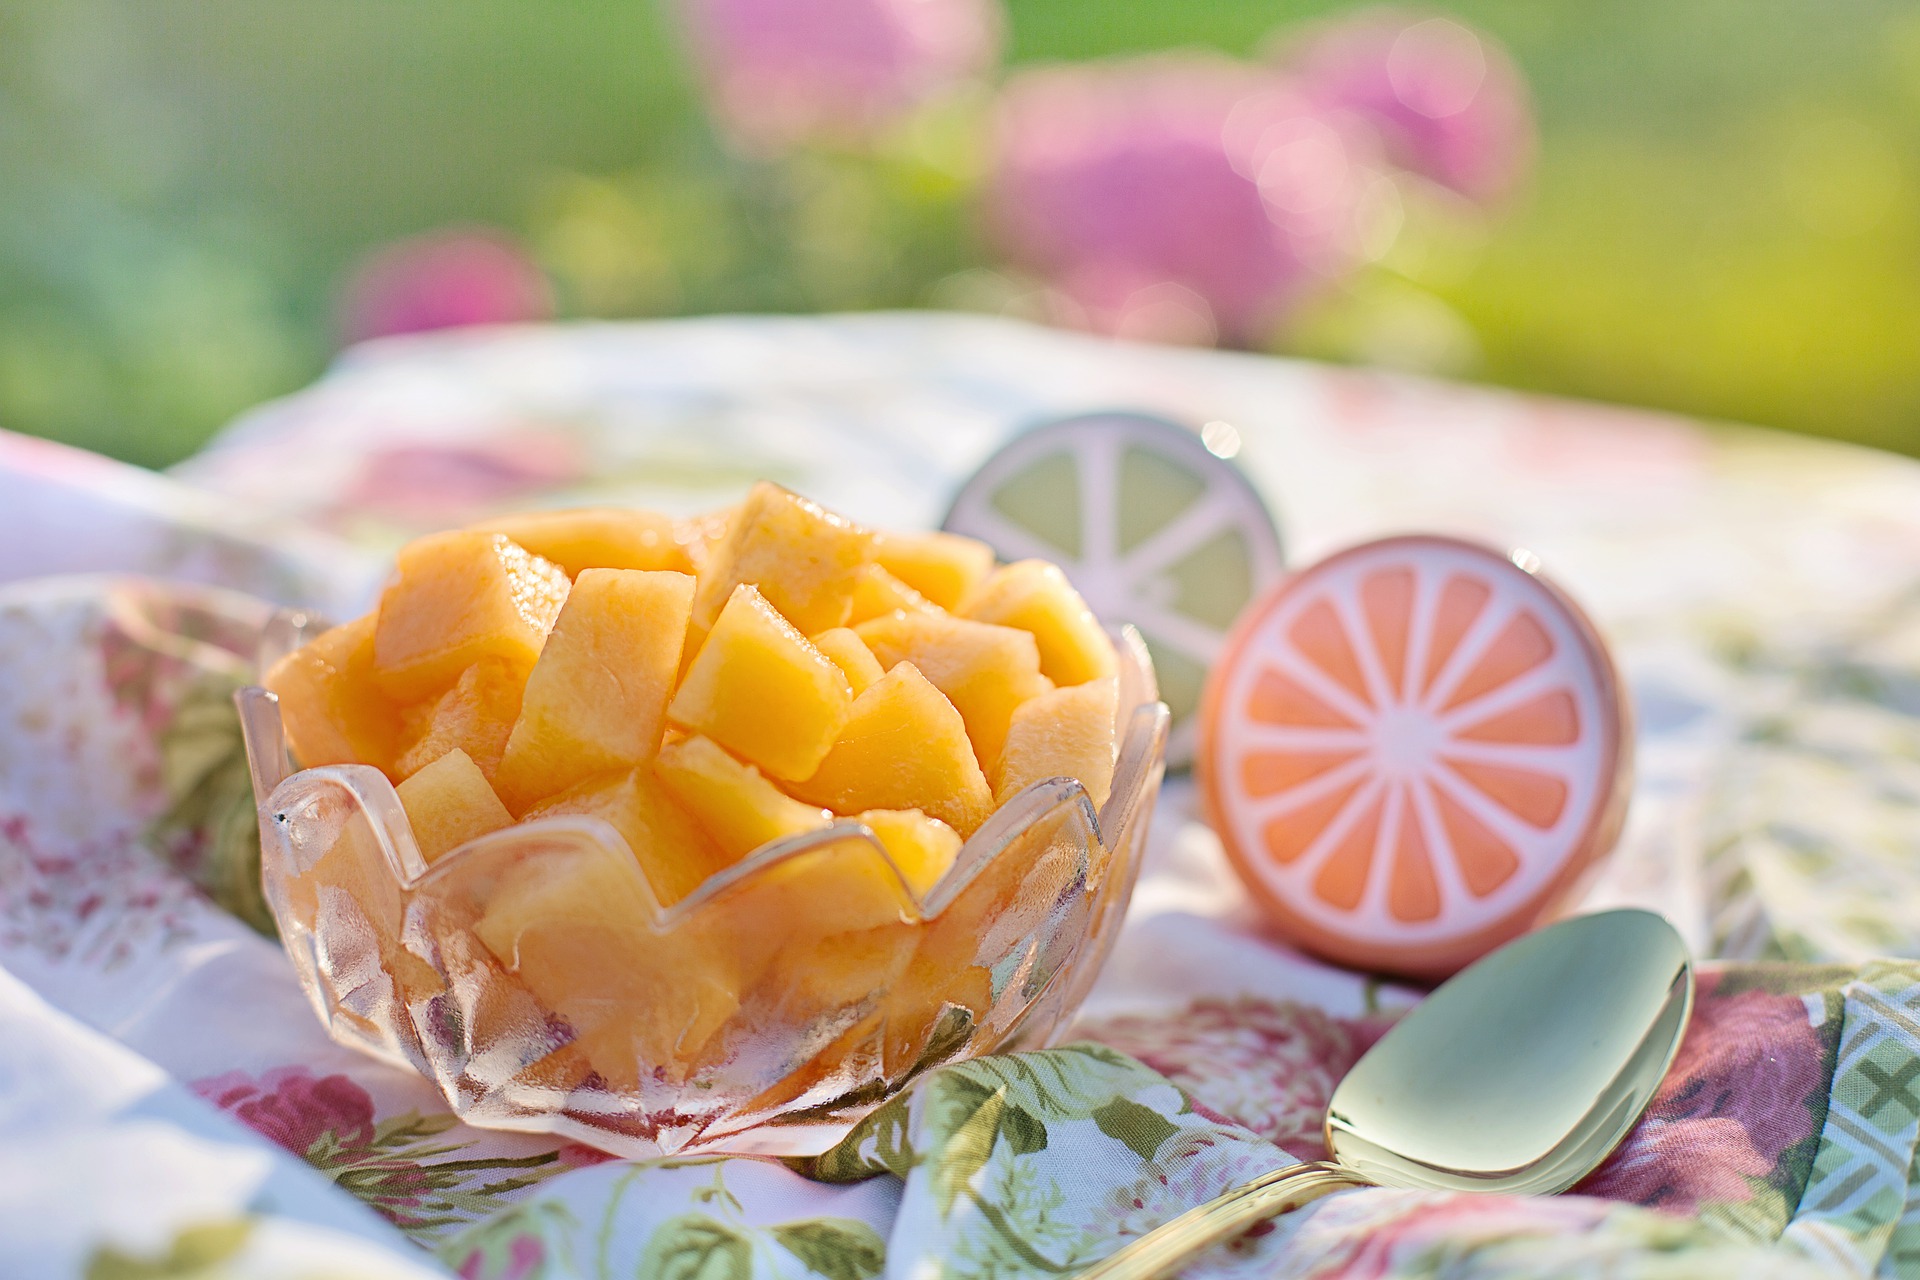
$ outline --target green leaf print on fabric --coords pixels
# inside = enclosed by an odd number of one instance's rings
[[[781,1246],[803,1262],[809,1270],[829,1280],[868,1280],[880,1274],[885,1264],[885,1243],[876,1231],[864,1222],[848,1219],[819,1218],[773,1226],[769,1231]]]
[[[655,1230],[647,1245],[637,1272],[639,1280],[753,1280],[752,1243],[745,1233],[699,1212],[672,1217]]]
[[[158,736],[161,778],[169,806],[149,825],[145,843],[159,857],[188,878],[216,903],[268,938],[278,935],[261,889],[257,817],[238,716],[231,699],[238,683],[226,676],[206,674],[189,686]]]
[[[1117,1097],[1093,1114],[1093,1119],[1103,1133],[1126,1145],[1144,1161],[1151,1161],[1167,1139],[1179,1131],[1178,1127],[1150,1108],[1123,1097]]]

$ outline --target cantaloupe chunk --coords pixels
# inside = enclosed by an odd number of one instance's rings
[[[876,548],[876,558],[881,567],[938,606],[950,610],[956,608],[965,596],[982,582],[995,565],[993,548],[976,539],[944,532],[890,533],[882,534]]]
[[[694,588],[694,578],[677,572],[589,568],[582,571],[527,682],[521,709],[495,776],[503,800],[515,813],[592,775],[632,767],[651,759],[661,739],[666,707],[679,666]]]
[[[939,612],[939,606],[877,564],[869,564],[858,573],[848,623],[855,626],[867,620],[886,616],[898,612]]]
[[[726,535],[707,555],[694,605],[694,626],[701,633],[710,628],[740,583],[757,585],[767,601],[805,635],[846,624],[859,570],[872,561],[874,534],[776,485],[759,482],[730,517]]]
[[[692,815],[730,860],[736,860],[769,842],[823,827],[833,821],[833,814],[784,794],[755,768],[737,759],[705,736],[695,735],[662,746],[653,766],[656,776],[682,808]]]
[[[952,865],[962,846],[961,836],[947,824],[916,809],[904,810],[867,810],[854,817],[873,830],[916,898],[923,898]]]
[[[1034,635],[1024,630],[952,617],[943,613],[896,614],[862,624],[855,630],[885,669],[901,661],[911,661],[960,711],[982,769],[990,768],[998,759],[1015,707],[1053,686],[1040,672],[1040,654]]]
[[[1108,798],[1115,762],[1115,719],[1117,680],[1108,677],[1043,693],[1015,710],[1001,756],[992,772],[996,804],[1004,804],[1017,791],[1038,779],[1069,776],[1082,782],[1097,810]]]
[[[866,930],[791,938],[781,952],[778,963],[769,965],[747,991],[743,1003],[755,1020],[788,1036],[818,1019],[841,1020],[850,1009],[882,1003],[915,952],[916,926],[898,921]],[[843,1044],[843,1053],[853,1045]]]
[[[527,670],[535,663],[569,590],[568,578],[556,565],[534,556],[502,534],[458,531],[420,538],[399,552],[396,577],[382,594],[375,630],[374,674],[385,691],[398,700],[435,696],[452,685],[464,669],[485,658],[498,658]]]
[[[950,825],[963,836],[971,834],[992,809],[992,798],[957,709],[911,663],[901,662],[854,700],[846,727],[813,776],[788,787],[799,798],[849,815],[867,810],[918,808]]]
[[[599,568],[692,572],[692,565],[686,550],[677,539],[675,522],[665,515],[652,511],[618,508],[587,508],[579,509],[523,512],[496,517],[469,527],[474,530],[505,535],[533,554],[557,564],[570,577],[577,577],[584,569]]]
[[[838,667],[769,604],[756,587],[741,583],[718,616],[666,712],[676,724],[706,736],[777,778],[794,779],[810,775],[832,746],[847,717],[852,697],[849,683]]]
[[[411,735],[411,742],[395,761],[393,774],[404,779],[455,749],[464,751],[490,780],[495,774],[521,707],[526,671],[501,659],[484,659],[463,671],[455,686],[429,706],[414,709],[419,713]]]
[[[725,540],[730,529],[737,505],[674,521],[674,537],[685,553],[695,574],[703,573],[711,559],[713,550]]]
[[[1097,620],[1057,566],[1041,560],[1025,560],[997,569],[963,602],[960,613],[973,619],[1031,631],[1038,643],[1042,672],[1058,685],[1075,685],[1115,673],[1116,659],[1112,645]]]
[[[264,685],[278,696],[286,740],[301,767],[362,763],[391,771],[400,743],[403,725],[401,707],[388,698],[375,681],[373,667],[376,616],[370,614],[323,633],[299,650],[280,659],[265,676]]]
[[[500,877],[474,930],[483,943],[547,1007],[566,1021],[597,1072],[616,1090],[634,1091],[643,1080],[684,1078],[699,1051],[740,1007],[724,942],[693,928],[662,937],[652,930],[653,906],[638,867],[597,854],[558,849],[547,855],[526,857]]]
[[[839,668],[848,681],[852,694],[856,697],[884,674],[884,670],[867,645],[851,628],[830,628],[810,638],[813,645]]]
[[[450,850],[470,840],[511,825],[513,819],[471,757],[464,750],[454,749],[412,774],[396,788],[422,856],[431,864]]]
[[[627,841],[662,906],[673,904],[698,887],[706,878],[733,861],[669,795],[647,766],[590,778],[534,806],[526,813],[526,820],[565,815],[595,816],[607,822]]]

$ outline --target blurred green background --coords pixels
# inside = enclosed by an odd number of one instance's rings
[[[313,379],[338,347],[332,309],[345,272],[374,245],[444,224],[496,224],[525,238],[558,283],[561,315],[632,315],[952,303],[955,275],[982,260],[957,197],[969,158],[936,136],[878,172],[819,155],[779,173],[726,156],[704,123],[677,40],[653,0],[0,0],[0,424],[157,466],[180,459],[240,410]],[[1920,10],[1910,3],[1622,0],[1583,6],[1463,0],[1444,7],[1503,40],[1532,83],[1543,141],[1531,191],[1478,245],[1389,263],[1297,334],[1296,349],[1330,357],[1428,365],[1497,383],[1778,425],[1920,454]],[[1277,26],[1349,8],[1295,0],[1009,0],[1011,64],[1191,45],[1248,54]],[[1417,329],[1437,315],[1469,336],[1440,361],[1391,340],[1402,312]]]

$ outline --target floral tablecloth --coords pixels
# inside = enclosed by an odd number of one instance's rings
[[[926,1079],[818,1161],[615,1161],[583,1147],[461,1126],[424,1082],[329,1043],[270,938],[248,869],[253,823],[229,702],[269,599],[343,614],[364,606],[399,538],[511,505],[631,501],[683,512],[714,506],[764,474],[878,524],[934,524],[957,482],[1012,432],[1042,416],[1121,404],[1240,429],[1244,464],[1279,516],[1296,560],[1378,532],[1428,527],[1529,547],[1602,623],[1632,687],[1640,736],[1634,809],[1621,847],[1585,901],[1662,909],[1709,963],[1693,1028],[1653,1110],[1621,1151],[1574,1195],[1539,1201],[1363,1189],[1331,1197],[1204,1259],[1196,1275],[1419,1276],[1920,1275],[1920,962],[1920,811],[1920,466],[1884,455],[1664,417],[1219,353],[1128,347],[972,317],[871,316],[476,331],[364,346],[313,389],[248,416],[168,478],[0,434],[0,1276],[872,1277],[1067,1275],[1181,1209],[1257,1172],[1318,1153],[1319,1114],[1335,1081],[1415,994],[1309,961],[1264,934],[1179,779],[1169,783],[1128,927],[1067,1048],[953,1066]]]

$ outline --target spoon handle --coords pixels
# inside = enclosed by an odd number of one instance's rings
[[[1376,1184],[1334,1163],[1315,1162],[1278,1169],[1235,1187],[1148,1232],[1079,1274],[1078,1280],[1162,1280],[1211,1247],[1237,1237],[1254,1224],[1339,1190]]]

